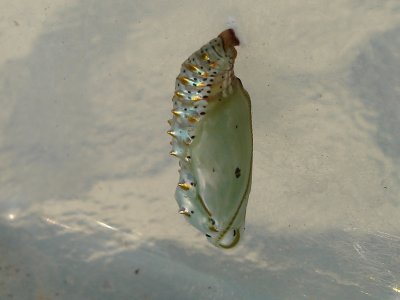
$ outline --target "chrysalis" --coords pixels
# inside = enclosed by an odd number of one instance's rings
[[[232,248],[237,244],[244,229],[246,209],[251,186],[253,141],[252,136],[251,111],[250,97],[243,87],[241,82],[234,74],[233,67],[237,52],[234,47],[240,43],[232,29],[228,29],[195,52],[183,63],[175,85],[175,93],[173,97],[173,117],[168,122],[172,128],[167,132],[172,136],[172,150],[170,154],[179,158],[180,172],[179,182],[174,195],[179,206],[179,211],[192,225],[205,234],[211,243],[220,248]]]

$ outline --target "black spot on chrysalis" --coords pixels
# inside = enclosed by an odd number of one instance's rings
[[[239,178],[241,174],[241,170],[237,167],[235,170],[235,174],[236,178]]]

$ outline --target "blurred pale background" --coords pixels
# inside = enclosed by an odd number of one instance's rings
[[[3,1],[0,8],[0,299],[68,300],[105,299],[372,299],[400,299],[400,4],[399,0],[205,1],[59,0]],[[178,177],[178,161],[168,156],[170,139],[167,134],[175,78],[184,59],[223,30],[229,17],[235,17],[247,45],[238,48],[236,73],[252,97],[254,129],[254,164],[253,185],[247,212],[246,234],[237,248],[231,251],[215,249],[179,215],[173,195]]]

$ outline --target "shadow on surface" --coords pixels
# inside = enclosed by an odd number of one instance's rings
[[[359,97],[361,101],[373,114],[365,116],[365,120],[376,125],[376,129],[371,134],[377,145],[387,157],[391,159],[397,170],[400,168],[400,54],[398,50],[400,47],[400,26],[385,33],[381,33],[370,40],[363,50],[352,64],[349,80],[350,89]],[[399,179],[397,183],[400,184],[400,174],[396,170],[395,176]]]
[[[329,232],[317,235],[276,235],[266,232],[265,236],[247,237],[242,247],[230,252],[223,252],[210,246],[202,250],[185,246],[171,240],[144,240],[135,242],[123,241],[118,233],[98,229],[91,234],[69,233],[43,223],[32,222],[31,231],[0,225],[2,234],[0,241],[0,267],[3,271],[0,281],[8,287],[3,290],[4,295],[13,294],[14,298],[34,299],[40,295],[47,297],[58,295],[63,299],[126,299],[322,299],[394,299],[393,287],[400,276],[398,268],[399,260],[400,238],[383,232],[360,236],[355,232]],[[26,288],[22,290],[16,287],[22,282]],[[107,254],[94,259],[98,252]],[[268,240],[267,244],[259,241]]]
[[[2,97],[7,105],[3,108],[10,111],[2,134],[0,151],[2,198],[10,201],[10,206],[21,207],[28,203],[52,199],[67,199],[81,196],[89,189],[94,181],[105,178],[133,177],[153,174],[165,166],[166,157],[164,153],[161,160],[153,155],[160,152],[160,145],[151,142],[140,124],[146,124],[146,118],[140,109],[135,109],[134,102],[143,100],[143,87],[132,86],[132,82],[120,73],[110,74],[102,69],[122,47],[134,30],[135,24],[150,14],[147,8],[143,8],[141,4],[133,1],[120,0],[111,2],[105,1],[84,1],[62,11],[50,20],[46,21],[45,32],[38,37],[28,57],[6,63],[1,69],[0,82],[4,83]],[[101,99],[103,91],[101,87],[112,82],[116,85],[121,84],[125,86],[124,95],[106,95]],[[135,72],[135,63],[127,66],[127,73]],[[169,8],[159,5],[152,12],[165,11]],[[136,32],[133,39],[139,38]],[[135,123],[131,120],[140,120]]]

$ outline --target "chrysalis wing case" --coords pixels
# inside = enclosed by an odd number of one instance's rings
[[[172,128],[167,132],[173,137],[171,154],[179,158],[180,176],[175,196],[179,206],[179,212],[195,227],[206,235],[209,241],[217,247],[232,248],[237,244],[244,229],[246,209],[251,186],[253,141],[252,136],[251,111],[250,97],[243,87],[241,82],[234,74],[233,67],[237,52],[234,47],[240,44],[232,29],[228,29],[195,52],[183,63],[175,85],[175,93],[173,97],[173,118],[168,121]]]

